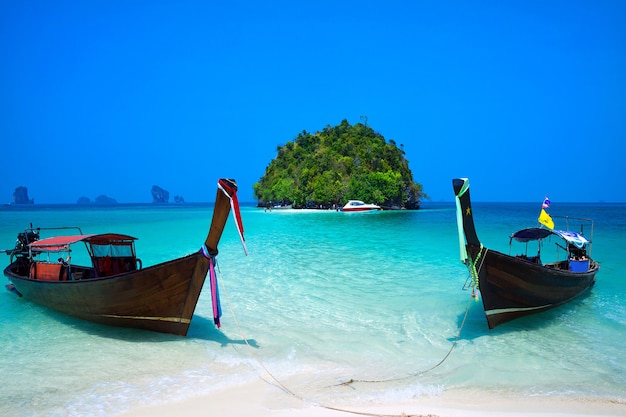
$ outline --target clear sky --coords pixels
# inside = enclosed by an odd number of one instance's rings
[[[254,201],[252,185],[260,179],[279,146],[293,139],[302,131],[315,132],[346,119],[353,125],[365,116],[372,129],[404,146],[414,178],[435,201],[453,201],[451,178],[470,177],[474,201],[542,201],[545,194],[555,201],[625,202],[626,110],[626,1],[622,0],[366,1],[205,1],[111,0],[65,1],[0,0],[0,203],[11,202],[15,187],[25,185],[36,203],[74,203],[81,195],[94,199],[102,193],[122,203],[151,201],[150,189],[154,183],[190,202],[214,201],[217,178],[230,176],[238,181],[241,201]]]

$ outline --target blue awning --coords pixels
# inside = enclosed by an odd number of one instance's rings
[[[514,239],[519,242],[525,242],[543,239],[544,238],[553,234],[552,230],[543,228],[527,228],[516,232],[511,235],[511,239]]]

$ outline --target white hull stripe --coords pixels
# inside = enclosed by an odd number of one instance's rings
[[[535,307],[519,308],[514,308],[496,309],[484,311],[487,316],[502,314],[531,311],[549,308],[552,307],[552,303],[547,305]]]
[[[101,315],[104,317],[120,319],[127,319],[144,320],[163,321],[181,323],[188,324],[192,321],[189,319],[185,319],[177,317],[156,317],[150,316],[152,317],[144,316],[128,316],[108,314]]]

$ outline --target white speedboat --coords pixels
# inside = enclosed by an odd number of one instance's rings
[[[359,200],[350,200],[343,206],[342,211],[347,212],[357,212],[377,210],[383,210],[380,206],[373,204],[369,204]]]

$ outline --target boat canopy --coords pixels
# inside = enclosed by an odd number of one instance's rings
[[[93,245],[128,245],[138,239],[128,235],[109,233],[105,234],[92,234],[78,235],[60,236],[47,238],[36,241],[29,244],[29,247],[33,250],[52,252],[67,251],[70,245],[81,241]]]
[[[571,244],[579,248],[585,247],[589,242],[584,236],[576,232],[559,230],[552,230],[544,228],[527,228],[516,232],[511,235],[511,240],[515,240],[519,242],[525,242],[539,240],[552,235],[556,235],[564,240],[569,244]]]

